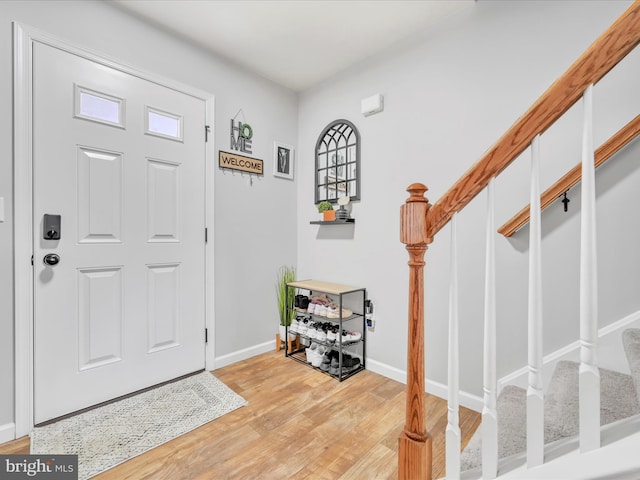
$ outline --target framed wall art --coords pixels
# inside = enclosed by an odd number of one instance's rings
[[[273,176],[294,180],[294,149],[292,146],[277,141],[274,142],[273,163]]]

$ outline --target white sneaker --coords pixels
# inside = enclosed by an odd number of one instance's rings
[[[316,338],[317,332],[314,326],[313,325],[309,325],[307,329],[307,330],[306,334],[309,338],[314,339]]]
[[[322,342],[326,342],[327,340],[327,333],[326,333],[322,330],[317,330],[316,337],[317,340]]]
[[[308,324],[303,322],[299,322],[298,329],[298,333],[303,334],[301,335],[306,335],[308,328]]]
[[[318,344],[314,342],[312,342],[310,347],[305,349],[307,363],[312,363],[312,362],[316,355],[316,350],[318,346]]]
[[[359,341],[362,337],[361,333],[359,332],[349,332],[343,331],[342,336],[342,341],[343,343],[348,342],[354,342]]]

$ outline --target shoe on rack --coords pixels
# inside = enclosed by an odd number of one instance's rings
[[[321,329],[317,329],[316,338],[318,341],[322,342],[326,342],[327,340],[327,334],[325,330]]]
[[[360,358],[356,357],[346,356],[349,358],[343,358],[343,368],[347,368],[352,369],[350,368],[356,367],[360,365]]]
[[[316,338],[316,334],[317,332],[314,323],[309,323],[308,326],[306,334],[309,338],[314,339]]]
[[[362,334],[359,332],[353,332],[343,331],[342,333],[342,337],[341,339],[343,343],[349,343],[358,341],[362,338]]]
[[[311,297],[311,301],[317,303],[323,304],[324,305],[328,305],[332,303],[332,300],[325,294],[321,294],[323,295],[312,295]]]
[[[306,351],[308,350],[307,357],[307,362],[313,364],[314,359],[319,356],[321,361],[321,357],[325,354],[324,348],[326,347],[323,347],[317,343],[313,341],[312,340],[311,345]],[[324,350],[319,350],[321,348]]]
[[[322,359],[322,360],[321,364],[319,368],[323,371],[328,372],[331,366],[331,361],[328,354],[325,354]]]
[[[331,366],[336,368],[339,367],[339,357],[340,356],[336,355],[331,359]]]
[[[313,314],[315,309],[316,304],[315,302],[311,302],[310,304],[309,302],[307,309],[307,313],[309,313]]]
[[[308,326],[308,322],[306,319],[298,323],[298,333],[302,335],[306,335],[307,334]]]
[[[313,367],[317,367],[315,368],[321,367],[322,363],[323,355],[318,352],[316,352],[312,357],[312,361],[311,363]]]
[[[333,304],[332,304],[327,307],[327,317],[329,318],[336,319],[340,318],[339,309],[337,305]]]
[[[293,320],[292,321],[292,322],[288,329],[289,332],[298,333],[298,330],[299,322],[297,318]]]

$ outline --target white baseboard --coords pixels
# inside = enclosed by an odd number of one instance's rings
[[[390,379],[397,381],[401,383],[406,384],[406,371],[401,370],[370,358],[367,358],[366,363],[366,369]]]
[[[371,359],[367,359],[366,366],[368,370],[404,384],[406,384],[406,371],[401,370],[378,361]],[[483,406],[483,402],[482,398],[463,391],[459,391],[459,399],[460,405],[475,411],[480,412]],[[431,380],[425,378],[425,388],[428,393],[444,399],[448,399],[448,390],[447,385]]]
[[[7,423],[9,424],[0,425],[0,444],[10,441],[15,440],[15,423]]]
[[[221,368],[252,357],[275,349],[275,339],[267,342],[250,347],[215,358],[214,363],[214,369]]]
[[[483,400],[482,398],[464,391],[460,390],[458,394],[459,396],[459,404],[477,412],[481,412],[483,407]],[[444,399],[448,399],[448,386],[444,384],[431,380],[426,379],[426,389],[428,393],[438,396]]]
[[[623,330],[632,327],[640,327],[640,310],[598,330],[598,359],[600,367],[624,373],[630,373],[620,338]],[[556,364],[560,361],[564,360],[579,361],[580,347],[580,342],[576,341],[543,357],[543,382],[546,389]],[[507,384],[519,386],[523,388],[527,388],[528,365],[498,379],[498,392]]]

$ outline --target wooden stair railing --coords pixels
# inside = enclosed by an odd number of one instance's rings
[[[580,99],[583,93],[589,85],[594,85],[628,54],[633,50],[640,41],[640,2],[636,0],[547,90],[506,132],[429,210],[427,221],[428,235],[431,239],[448,222],[452,214],[464,208],[487,184],[489,179],[499,174],[519,155],[529,146],[535,135],[543,133]]]
[[[633,140],[640,134],[640,115],[638,115],[598,148],[595,152],[595,167],[597,168],[615,155],[620,150]],[[581,181],[581,165],[579,164],[574,167],[544,192],[541,196],[541,210],[545,209],[564,193]],[[529,222],[529,205],[527,205],[498,229],[498,232],[506,237],[510,237]]]
[[[430,205],[424,194],[428,188],[418,182],[407,188],[411,195],[401,209],[401,239],[409,253],[409,306],[406,423],[399,438],[398,467],[398,480],[431,480],[431,438],[426,428],[424,405],[424,256],[436,233],[446,225],[454,214],[462,209],[530,145],[535,136],[543,133],[563,115],[572,105],[578,101],[589,87],[595,84],[640,43],[640,0],[636,0],[503,135],[435,204]]]

